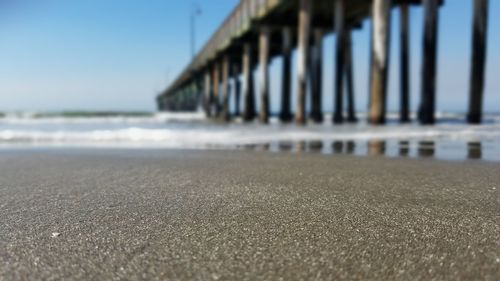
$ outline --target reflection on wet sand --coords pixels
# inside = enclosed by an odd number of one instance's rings
[[[243,150],[254,151],[256,150],[257,146],[256,144],[244,144],[246,145],[242,145],[241,147]]]
[[[373,140],[368,142],[368,155],[372,156],[376,156],[385,155],[386,147],[386,141],[380,140]]]
[[[262,144],[258,146],[258,150],[263,151],[269,151],[271,146],[269,143],[264,143],[266,144]]]
[[[323,146],[323,142],[321,141],[313,141],[309,142],[309,151],[312,152],[322,152]]]
[[[424,158],[434,157],[435,153],[435,142],[433,141],[420,141],[419,143],[418,152],[418,156]]]
[[[283,142],[279,142],[278,147],[279,147],[279,151],[286,152],[292,151],[294,144],[291,142],[287,142],[281,141]]]
[[[482,144],[479,142],[469,142],[468,145],[468,159],[482,159]]]
[[[336,154],[341,154],[343,151],[344,143],[341,141],[334,141],[332,145],[333,151]]]
[[[410,150],[410,142],[408,141],[400,141],[399,144],[399,156],[404,157],[405,157],[409,156]]]
[[[299,141],[296,145],[296,151],[300,153],[305,152],[306,152],[306,142],[304,141]]]
[[[443,157],[443,153],[439,153],[438,148],[446,150],[443,145],[437,147],[437,142],[430,140],[422,141],[418,141],[417,151],[416,155],[411,153],[412,141],[406,140],[402,140],[394,142],[390,142],[383,140],[371,140],[366,143],[366,151],[362,148],[357,150],[356,148],[360,145],[360,142],[351,141],[344,141],[336,140],[331,143],[319,140],[313,141],[300,141],[296,142],[288,141],[283,141],[271,143],[253,144],[248,144],[236,146],[237,149],[253,151],[292,152],[299,153],[306,153],[310,152],[328,154],[366,155],[373,156],[386,156],[415,157],[424,158]],[[483,159],[483,146],[481,142],[469,142],[464,149],[468,149],[466,155],[467,159]],[[438,156],[435,155],[438,151]]]
[[[355,150],[355,146],[356,146],[354,141],[347,141],[346,146],[346,153],[349,154],[354,154]]]

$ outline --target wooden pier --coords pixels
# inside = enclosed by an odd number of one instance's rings
[[[422,23],[424,27],[421,83],[421,103],[418,110],[418,119],[423,124],[431,124],[435,122],[438,34],[440,8],[445,4],[443,0],[242,0],[236,7],[202,49],[169,88],[157,97],[159,110],[193,110],[202,105],[208,116],[226,121],[236,116],[248,122],[257,117],[263,123],[268,123],[270,114],[270,99],[280,97],[281,101],[280,118],[282,122],[294,121],[299,124],[304,124],[309,120],[318,123],[324,121],[322,109],[323,37],[333,33],[336,38],[334,72],[334,95],[333,122],[339,124],[346,122],[356,122],[353,55],[351,34],[353,30],[363,28],[362,22],[370,18],[370,75],[368,121],[372,124],[382,124],[386,123],[389,61],[392,22],[400,24],[400,35],[395,37],[400,41],[400,122],[410,122],[410,63],[411,53],[409,39],[411,6],[422,5],[424,13]],[[471,66],[470,97],[468,112],[468,121],[473,124],[481,123],[486,59],[488,0],[467,0],[474,2]],[[279,56],[283,58],[281,93],[271,93],[269,86],[270,82],[269,65],[272,59]],[[297,73],[292,73],[292,48],[297,48]],[[296,101],[291,100],[292,83],[296,83],[297,97]],[[399,21],[391,16],[391,9],[400,9]],[[254,69],[258,72],[259,89],[254,88]],[[236,101],[232,113],[229,104],[230,100]],[[256,108],[256,98],[260,100],[260,107]],[[305,108],[309,99],[310,108]],[[240,99],[244,105],[240,109]]]

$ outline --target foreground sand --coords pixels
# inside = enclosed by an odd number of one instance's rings
[[[74,279],[99,280],[121,279],[144,280],[164,279],[177,280],[286,280],[377,279],[423,280],[496,279],[500,276],[500,170],[499,165],[474,162],[443,162],[439,161],[240,152],[166,151],[59,151],[48,152],[0,152],[0,280],[49,279],[70,280]]]

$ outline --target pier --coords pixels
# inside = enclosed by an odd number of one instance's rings
[[[305,124],[309,121],[317,123],[328,121],[338,124],[357,121],[355,100],[352,32],[357,29],[370,28],[370,45],[366,47],[370,54],[370,84],[368,93],[357,93],[369,95],[368,122],[375,125],[386,123],[390,44],[392,38],[399,40],[400,118],[401,123],[410,122],[410,69],[411,53],[409,41],[410,9],[417,4],[423,7],[422,23],[424,27],[422,36],[421,89],[420,97],[421,103],[417,112],[418,119],[421,124],[427,125],[436,123],[436,87],[438,58],[437,53],[439,38],[438,32],[440,8],[445,4],[445,0],[241,0],[237,6],[200,51],[171,85],[157,97],[159,111],[195,110],[202,106],[208,117],[229,122],[232,117],[241,117],[246,123],[257,118],[262,123],[268,123],[270,114],[270,99],[281,98],[279,118],[284,122],[294,121],[298,124]],[[472,124],[478,124],[482,122],[487,38],[488,0],[473,0],[473,23],[470,87],[467,121]],[[333,77],[334,87],[333,120],[324,120],[322,109],[323,37],[332,33],[336,39],[334,50],[335,61]],[[283,57],[281,93],[271,92],[269,85],[269,63],[275,57]],[[297,49],[296,73],[292,73],[292,50]],[[400,24],[400,33],[398,37],[391,34],[391,24]],[[400,9],[400,19],[390,17],[392,9]],[[254,87],[254,69],[258,74],[259,88]],[[297,91],[296,100],[292,100],[291,93],[294,85]],[[234,110],[230,111],[229,100],[235,101]],[[260,100],[260,107],[256,108],[256,99]],[[361,24],[368,18],[370,25]]]

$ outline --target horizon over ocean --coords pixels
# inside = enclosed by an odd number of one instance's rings
[[[271,118],[271,124],[265,125],[254,122],[249,124],[243,123],[238,119],[229,124],[225,124],[207,120],[202,112],[186,113],[120,112],[94,112],[14,112],[0,114],[0,149],[53,148],[138,149],[237,149],[278,152],[283,151],[331,154],[382,155],[390,157],[422,157],[449,160],[481,159],[487,161],[500,162],[500,113],[486,113],[483,125],[469,125],[464,122],[466,114],[446,112],[437,113],[438,123],[432,126],[421,126],[415,121],[409,124],[399,124],[397,113],[388,114],[388,124],[384,126],[372,126],[365,123],[366,114],[358,113],[360,122],[356,124],[334,125],[329,121],[332,115],[326,114],[324,124],[309,124],[303,127],[292,124],[282,124],[275,118]]]

